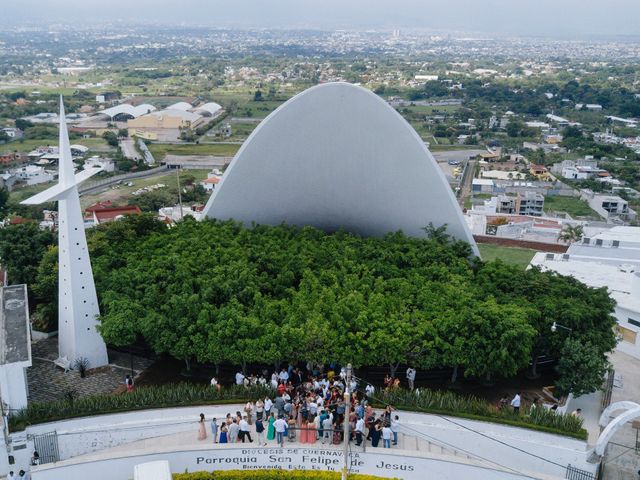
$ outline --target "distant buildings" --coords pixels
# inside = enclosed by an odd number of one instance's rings
[[[221,180],[222,173],[219,169],[214,169],[208,173],[208,178],[200,182],[200,184],[208,193],[212,193]]]
[[[98,203],[88,207],[85,211],[85,227],[110,222],[124,217],[128,215],[138,215],[142,213],[141,209],[137,206],[133,205],[127,206],[111,206],[110,202],[106,203]]]
[[[581,191],[581,198],[587,202],[591,208],[604,218],[608,220],[616,218],[625,221],[633,221],[636,217],[636,212],[628,207],[628,202],[620,197],[615,195],[597,194],[586,189]]]
[[[115,163],[113,159],[108,159],[97,156],[93,156],[85,160],[84,165],[84,169],[91,168],[100,168],[106,172],[115,172]]]
[[[6,127],[1,129],[0,130],[4,132],[10,140],[15,140],[23,137],[24,134],[23,131],[17,128],[10,127]]]
[[[578,160],[567,160],[554,164],[551,168],[551,172],[560,175],[564,178],[574,180],[585,180],[589,179],[609,177],[609,173],[605,170],[598,167],[598,162],[591,155]]]
[[[539,217],[543,215],[544,201],[544,196],[538,193],[528,191],[528,192],[519,193],[515,196],[501,195],[495,196],[490,199],[485,201],[481,209],[486,214],[502,214],[517,215],[534,216]]]
[[[54,180],[56,174],[46,171],[44,167],[33,165],[28,165],[12,171],[19,180],[27,184],[25,185],[35,185],[49,182]]]

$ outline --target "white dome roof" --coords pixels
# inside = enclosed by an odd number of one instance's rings
[[[341,228],[363,235],[380,235],[399,230],[410,236],[425,237],[424,227],[431,222],[437,227],[448,224],[448,234],[470,243],[477,254],[477,248],[452,191],[441,170],[415,130],[387,103],[369,90],[346,83],[331,83],[313,87],[292,98],[267,117],[254,131],[238,152],[206,206],[203,216],[225,220],[232,218],[245,223],[310,225],[329,231]]]

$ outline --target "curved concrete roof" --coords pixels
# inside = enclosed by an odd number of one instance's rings
[[[192,105],[186,102],[178,102],[171,105],[166,108],[168,110],[180,110],[187,111],[191,109],[192,109]]]
[[[100,114],[106,115],[112,118],[120,114],[130,115],[131,117],[136,118],[140,116],[156,110],[155,106],[148,104],[142,104],[134,107],[134,106],[125,103],[112,107],[103,110],[97,113]]]
[[[431,222],[437,227],[448,223],[448,233],[457,238],[469,242],[477,254],[477,248],[452,191],[430,152],[413,128],[387,103],[369,90],[346,83],[331,83],[313,87],[292,98],[267,117],[254,131],[238,152],[203,211],[208,218],[233,219],[246,223],[311,225],[329,231],[341,228],[363,235],[380,235],[399,230],[410,236],[423,237],[427,234],[421,229]]]
[[[211,115],[211,116],[215,115],[218,111],[222,109],[221,105],[218,104],[214,102],[210,102],[199,106],[193,109],[194,112],[201,113],[205,113],[205,112]]]

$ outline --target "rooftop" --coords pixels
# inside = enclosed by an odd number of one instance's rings
[[[31,350],[28,307],[27,286],[23,284],[4,287],[0,287],[0,365],[22,363],[31,364]]]
[[[607,288],[612,298],[616,300],[619,306],[633,311],[640,312],[640,267],[615,265],[593,261],[572,258],[571,254],[567,257],[561,254],[549,254],[542,252],[537,252],[529,264],[533,266],[538,266],[544,271],[554,271],[561,275],[570,276],[575,278],[589,286],[599,288],[603,287]]]

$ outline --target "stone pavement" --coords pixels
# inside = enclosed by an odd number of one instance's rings
[[[637,479],[640,468],[640,453],[635,449],[638,431],[632,427],[632,423],[628,423],[616,433],[611,440],[604,457],[604,478],[610,480]],[[614,385],[612,394],[611,403],[624,400],[634,401],[640,404],[640,360],[615,350],[609,357],[618,377],[621,381],[618,386]]]
[[[30,401],[51,401],[66,398],[71,395],[75,398],[99,394],[111,393],[123,387],[124,378],[130,371],[130,360],[129,355],[118,352],[109,351],[110,366],[88,371],[85,378],[81,378],[79,373],[73,370],[66,372],[52,363],[58,357],[56,337],[37,342],[32,344],[33,366],[27,370],[27,375],[29,390],[28,397]],[[137,375],[151,364],[150,360],[133,356],[134,375]]]

